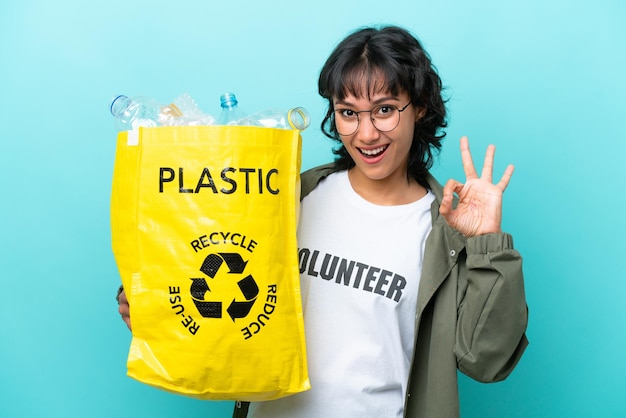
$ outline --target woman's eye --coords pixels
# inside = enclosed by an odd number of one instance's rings
[[[377,108],[375,114],[381,116],[388,116],[394,112],[395,108],[394,106],[390,106],[384,105]]]
[[[345,118],[352,118],[356,117],[356,112],[353,111],[349,109],[344,109],[339,113]]]

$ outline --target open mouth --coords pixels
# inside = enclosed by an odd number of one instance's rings
[[[358,149],[362,155],[368,158],[374,158],[379,156],[383,154],[388,147],[388,145],[384,145],[379,147],[371,149],[364,149],[358,148]]]

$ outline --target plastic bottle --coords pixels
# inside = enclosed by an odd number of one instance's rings
[[[246,113],[238,107],[238,101],[234,93],[224,93],[220,98],[220,104],[222,109],[217,121],[217,125],[238,125],[240,120],[245,117],[246,117]]]
[[[278,109],[268,109],[257,112],[240,120],[239,124],[243,125],[264,126],[262,127],[289,129],[304,130],[310,125],[310,116],[308,111],[302,107],[297,107],[285,111]]]
[[[188,93],[183,93],[172,101],[172,104],[178,108],[182,114],[180,117],[169,119],[164,124],[180,126],[188,126],[211,125],[215,124],[215,118],[212,116],[203,112]]]
[[[116,126],[119,131],[135,129],[141,126],[146,127],[152,127],[164,125],[176,118],[183,115],[175,105],[164,105],[149,97],[136,97],[130,98],[124,95],[120,95],[114,98],[110,106],[110,110],[116,121]]]

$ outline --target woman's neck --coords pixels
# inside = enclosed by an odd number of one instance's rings
[[[404,172],[404,176],[398,175],[382,179],[371,179],[364,175],[356,169],[353,168],[348,171],[348,177],[351,185],[354,191],[363,198],[373,204],[384,206],[393,206],[413,203],[426,195],[427,190],[415,180]]]

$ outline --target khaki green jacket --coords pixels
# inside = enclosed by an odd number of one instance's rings
[[[528,316],[524,290],[521,255],[513,248],[512,236],[505,233],[466,238],[448,225],[438,211],[444,188],[430,175],[427,181],[436,198],[431,207],[432,230],[427,239],[418,296],[414,352],[405,404],[405,418],[450,418],[459,417],[457,369],[479,382],[496,382],[504,379],[512,372],[528,344],[525,334]],[[302,174],[302,197],[306,196],[325,177],[337,170],[331,164],[312,169]],[[249,404],[236,402],[233,418],[245,418]]]

